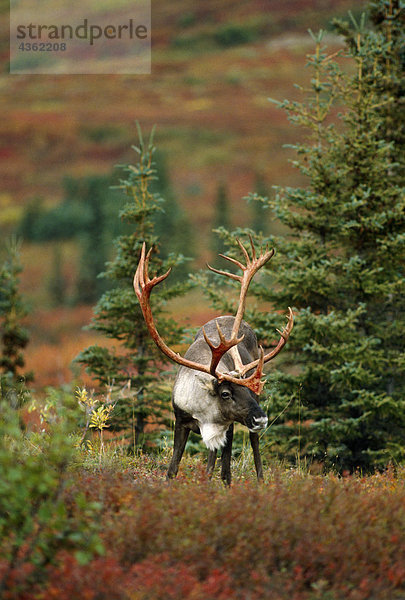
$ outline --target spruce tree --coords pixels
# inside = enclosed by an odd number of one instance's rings
[[[122,165],[126,177],[120,180],[119,189],[124,191],[128,200],[120,212],[120,217],[131,226],[132,232],[118,237],[115,243],[116,249],[115,258],[106,264],[106,270],[103,274],[114,286],[104,294],[96,305],[90,329],[97,331],[114,341],[118,345],[105,347],[94,345],[81,352],[76,361],[84,365],[87,372],[95,377],[102,386],[111,386],[116,390],[120,390],[117,403],[111,418],[111,428],[117,431],[132,430],[130,443],[138,447],[144,444],[145,425],[150,421],[158,422],[165,418],[169,407],[170,389],[167,370],[163,365],[164,359],[149,335],[133,287],[133,277],[138,263],[143,242],[149,247],[154,247],[150,263],[150,273],[158,272],[183,263],[184,257],[172,254],[164,261],[159,254],[159,241],[154,230],[154,220],[164,201],[159,194],[151,192],[151,185],[157,176],[154,160],[153,130],[148,143],[144,142],[141,131],[138,126],[139,145],[132,147],[138,155],[137,165]],[[170,281],[156,289],[153,299],[153,311],[161,333],[170,345],[178,342],[182,331],[178,325],[164,314],[167,300],[186,291],[190,285],[184,284],[170,285]]]
[[[287,236],[269,236],[268,240],[278,253],[268,265],[268,279],[252,289],[259,298],[274,307],[268,317],[253,314],[251,318],[259,334],[271,345],[271,333],[280,322],[273,312],[289,305],[294,307],[296,323],[283,357],[291,367],[271,376],[269,406],[271,420],[278,418],[268,433],[269,446],[280,455],[320,462],[339,471],[360,469],[368,471],[405,458],[405,416],[403,339],[404,335],[404,219],[405,213],[403,165],[404,140],[403,17],[398,0],[379,0],[370,4],[368,13],[358,23],[350,14],[350,21],[334,23],[346,41],[344,52],[328,54],[322,42],[322,32],[312,36],[316,47],[307,64],[313,75],[302,102],[279,102],[294,124],[305,128],[308,133],[306,141],[295,146],[297,160],[293,162],[307,178],[307,187],[278,189],[267,205],[290,231]]]
[[[269,224],[267,218],[268,211],[263,210],[267,208],[268,200],[268,195],[269,195],[265,180],[261,174],[256,174],[255,191],[247,197],[247,201],[250,203],[251,209],[251,227],[255,233],[265,235],[269,232]]]
[[[0,269],[0,371],[1,397],[9,393],[12,389],[21,391],[20,384],[34,379],[32,373],[23,373],[25,362],[23,352],[29,341],[29,332],[22,322],[28,313],[26,304],[19,291],[19,275],[22,270],[20,259],[20,243],[14,236],[6,245],[7,256]]]

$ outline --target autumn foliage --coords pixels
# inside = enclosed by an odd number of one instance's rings
[[[65,493],[65,502],[81,493],[85,494],[87,502],[102,504],[99,516],[105,553],[95,557],[87,564],[82,564],[66,549],[57,554],[40,581],[30,581],[31,565],[23,564],[17,573],[12,573],[14,585],[4,596],[5,600],[97,600],[156,600],[185,598],[191,600],[260,599],[264,598],[304,600],[317,598],[362,600],[367,598],[390,599],[403,597],[405,590],[405,490],[403,477],[391,471],[370,477],[350,476],[341,478],[312,476],[293,471],[273,470],[267,472],[267,482],[261,486],[240,479],[231,489],[224,489],[217,481],[209,482],[203,471],[203,464],[196,462],[194,476],[168,484],[163,481],[162,466],[155,466],[148,483],[137,478],[137,468],[131,469],[124,473],[77,473]]]

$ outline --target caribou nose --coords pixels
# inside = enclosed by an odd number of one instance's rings
[[[256,426],[261,426],[259,427],[264,428],[267,426],[268,420],[267,416],[262,416],[264,417],[254,417],[254,421]]]
[[[253,417],[253,426],[250,430],[250,431],[255,432],[266,428],[268,423],[268,419],[266,415],[262,417]]]

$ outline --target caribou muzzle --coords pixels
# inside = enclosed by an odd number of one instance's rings
[[[248,427],[249,431],[253,432],[257,432],[266,429],[268,423],[268,419],[266,415],[262,416],[257,416],[253,417],[251,425],[248,425]]]

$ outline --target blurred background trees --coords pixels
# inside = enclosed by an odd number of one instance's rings
[[[48,287],[51,301],[54,306],[60,305],[91,304],[97,301],[109,285],[108,279],[99,276],[104,270],[105,263],[112,257],[113,241],[115,237],[130,230],[124,218],[119,219],[119,213],[124,204],[122,196],[116,188],[117,179],[115,175],[95,175],[76,179],[68,176],[63,182],[64,192],[64,200],[55,208],[45,208],[40,200],[36,199],[29,204],[18,226],[18,233],[24,240],[38,244],[53,241],[53,258],[52,269]],[[165,197],[165,204],[156,209],[152,219],[165,259],[173,252],[193,256],[193,234],[191,225],[185,214],[176,201],[166,169],[164,155],[160,154],[156,159],[157,169],[163,175],[150,182],[151,192]],[[63,274],[64,260],[62,242],[74,240],[79,248],[74,289],[69,297]]]
[[[231,226],[231,213],[232,211],[228,195],[228,190],[225,182],[220,182],[217,187],[214,209],[214,214],[211,245],[213,254],[213,260],[217,262],[217,255],[225,251],[225,246],[221,238],[218,234],[218,229],[221,228],[229,229]]]
[[[53,262],[49,288],[52,305],[85,303],[90,304],[96,301],[106,288],[106,283],[98,277],[111,253],[112,240],[122,227],[116,216],[117,193],[110,189],[114,181],[112,176],[94,175],[78,179],[67,177],[63,181],[64,197],[60,204],[52,208],[46,208],[40,200],[36,199],[29,205],[19,225],[18,232],[24,240],[38,244],[51,242],[53,249]],[[74,240],[79,248],[79,253],[75,285],[70,297],[66,295],[66,287],[63,276],[64,257],[62,247],[62,242]]]

